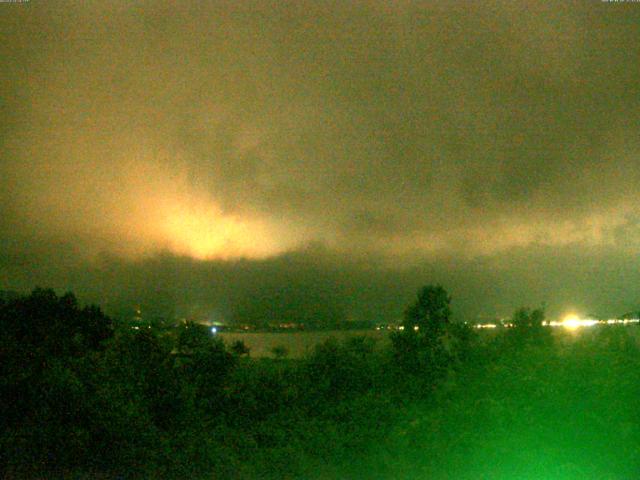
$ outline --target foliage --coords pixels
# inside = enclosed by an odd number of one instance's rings
[[[243,340],[235,340],[237,341],[233,342],[230,348],[230,351],[234,354],[238,356],[249,356],[250,352],[250,349]]]
[[[511,322],[513,326],[512,330],[505,337],[506,343],[519,344],[525,342],[532,343],[547,343],[551,342],[551,332],[543,326],[545,315],[544,307],[533,309],[526,307],[520,307],[514,312]]]
[[[514,313],[512,319],[513,325],[518,328],[541,328],[545,317],[544,308],[532,309],[528,307],[519,307]]]
[[[2,351],[8,361],[12,355],[28,351],[30,357],[47,358],[57,358],[84,355],[87,351],[101,348],[102,342],[113,335],[112,321],[95,306],[80,308],[74,295],[69,293],[59,297],[51,290],[37,288],[29,297],[21,297],[2,306],[0,313],[0,331],[3,347]]]
[[[449,322],[451,313],[450,304],[451,298],[443,287],[439,285],[428,285],[419,290],[416,301],[405,310],[405,321],[404,330],[395,332],[391,336],[394,357],[397,365],[405,372],[419,376],[428,385],[432,384],[446,375],[448,368],[452,361],[452,355],[457,347],[458,341],[446,342],[447,335],[450,340],[462,334],[461,330],[452,327]]]
[[[306,375],[310,383],[308,388],[314,395],[317,403],[322,403],[339,401],[370,390],[374,385],[374,378],[375,372],[372,365],[373,347],[365,337],[357,337],[342,344],[332,338],[316,346],[306,363],[305,368]]]
[[[418,293],[416,301],[405,310],[405,327],[411,329],[418,326],[424,336],[437,336],[441,334],[445,326],[449,322],[451,314],[450,304],[451,298],[443,287],[439,285],[427,285],[421,289]]]
[[[224,388],[226,378],[236,365],[237,358],[227,351],[222,340],[212,335],[205,326],[192,323],[188,323],[180,327],[177,344],[178,359],[176,365],[178,374],[191,402],[206,415],[216,415],[224,409],[225,399]]]
[[[640,430],[635,427],[639,418],[633,406],[640,391],[640,350],[629,327],[598,327],[578,333],[556,330],[556,339],[545,343],[525,342],[512,349],[499,337],[476,346],[476,367],[469,366],[435,397],[413,405],[405,420],[399,422],[387,441],[388,455],[394,459],[388,478],[476,479],[481,478],[598,478],[617,479],[634,478],[640,463],[635,453],[640,446]]]
[[[275,356],[274,357],[278,359],[282,359],[286,357],[289,353],[288,348],[282,345],[277,345],[279,346],[275,346],[271,349],[271,353]]]
[[[0,304],[0,409],[0,478],[302,478],[458,478],[633,478],[640,467],[636,454],[640,445],[639,417],[631,407],[640,394],[640,348],[624,327],[554,338],[542,326],[543,310],[520,309],[514,316],[517,326],[494,338],[482,337],[464,324],[449,322],[447,293],[419,296],[412,313],[422,309],[423,327],[393,334],[390,344],[379,345],[367,337],[353,337],[341,342],[331,339],[319,345],[305,358],[241,358],[244,348],[227,346],[204,326],[188,323],[171,332],[152,327],[135,329],[123,324],[116,326],[96,308],[80,308],[73,297],[44,290]],[[423,300],[431,298],[438,308]]]

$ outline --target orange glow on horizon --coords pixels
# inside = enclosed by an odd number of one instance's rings
[[[182,159],[171,157],[167,152],[142,150],[123,165],[120,187],[117,198],[120,205],[119,215],[127,220],[119,222],[120,243],[113,248],[129,255],[137,256],[156,251],[167,250],[176,254],[189,256],[200,260],[242,258],[264,258],[280,253],[293,245],[297,238],[286,225],[244,210],[240,211],[226,212],[206,187],[194,184]]]
[[[226,215],[212,203],[198,202],[195,206],[192,202],[185,204],[178,203],[168,208],[164,215],[160,228],[171,249],[198,259],[242,257],[262,258],[277,253],[282,249],[273,241],[274,235],[262,221],[243,219],[235,215]]]

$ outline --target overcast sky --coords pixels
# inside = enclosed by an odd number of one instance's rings
[[[28,290],[37,285],[74,290],[88,300],[113,307],[131,301],[182,309],[199,308],[223,317],[297,317],[396,318],[421,284],[440,282],[452,293],[454,310],[459,318],[510,314],[518,305],[546,302],[552,315],[569,311],[613,315],[640,308],[640,4],[595,1],[527,2],[499,1],[458,2],[364,1],[76,1],[33,1],[0,7],[0,289]]]

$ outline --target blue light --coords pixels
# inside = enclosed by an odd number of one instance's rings
[[[212,334],[216,334],[217,333],[217,329],[214,325],[212,328],[211,326],[211,332]]]

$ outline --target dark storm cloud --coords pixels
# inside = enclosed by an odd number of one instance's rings
[[[103,252],[140,263],[161,251],[212,260],[233,279],[247,265],[273,265],[273,272],[282,271],[290,253],[318,241],[340,258],[334,270],[366,284],[368,278],[344,259],[373,262],[398,281],[398,291],[412,290],[419,278],[441,277],[499,303],[500,291],[485,296],[480,278],[503,284],[493,269],[498,259],[509,287],[525,291],[538,282],[521,264],[529,265],[550,283],[568,279],[563,266],[575,252],[598,272],[600,260],[625,258],[634,266],[638,210],[634,189],[640,179],[640,82],[640,8],[633,4],[538,2],[287,2],[46,2],[0,7],[1,36],[0,121],[0,237],[6,254],[0,263],[3,284],[68,283]],[[295,312],[307,289],[305,267],[295,263],[287,277],[273,273],[271,310]],[[348,315],[355,286],[324,294],[331,299],[326,315]],[[425,264],[425,270],[395,278],[392,274]],[[568,299],[587,295],[587,286],[566,293]],[[172,302],[191,291],[187,286],[170,294]],[[193,290],[207,292],[206,272]],[[473,274],[446,275],[446,266]],[[210,263],[193,263],[193,269],[205,273]],[[236,297],[252,296],[245,287],[237,287]],[[576,285],[590,285],[585,270]],[[276,292],[286,287],[291,294],[280,298]],[[213,296],[231,303],[232,294]],[[469,301],[467,311],[479,310]]]
[[[604,317],[640,310],[637,288],[640,278],[638,267],[629,257],[611,248],[594,247],[580,250],[568,247],[541,246],[533,249],[516,249],[497,255],[468,259],[453,258],[435,261],[424,261],[412,266],[391,266],[373,262],[358,261],[333,254],[322,248],[313,248],[263,260],[205,261],[165,254],[133,262],[106,256],[92,266],[55,271],[51,268],[21,269],[24,288],[57,278],[51,285],[60,290],[73,289],[83,301],[98,302],[112,315],[130,315],[134,307],[140,307],[147,316],[160,315],[226,321],[265,323],[302,321],[308,324],[349,320],[366,320],[384,323],[399,320],[420,286],[426,283],[442,283],[452,295],[454,317],[459,320],[491,319],[510,316],[518,306],[546,304],[552,319],[572,311]]]

